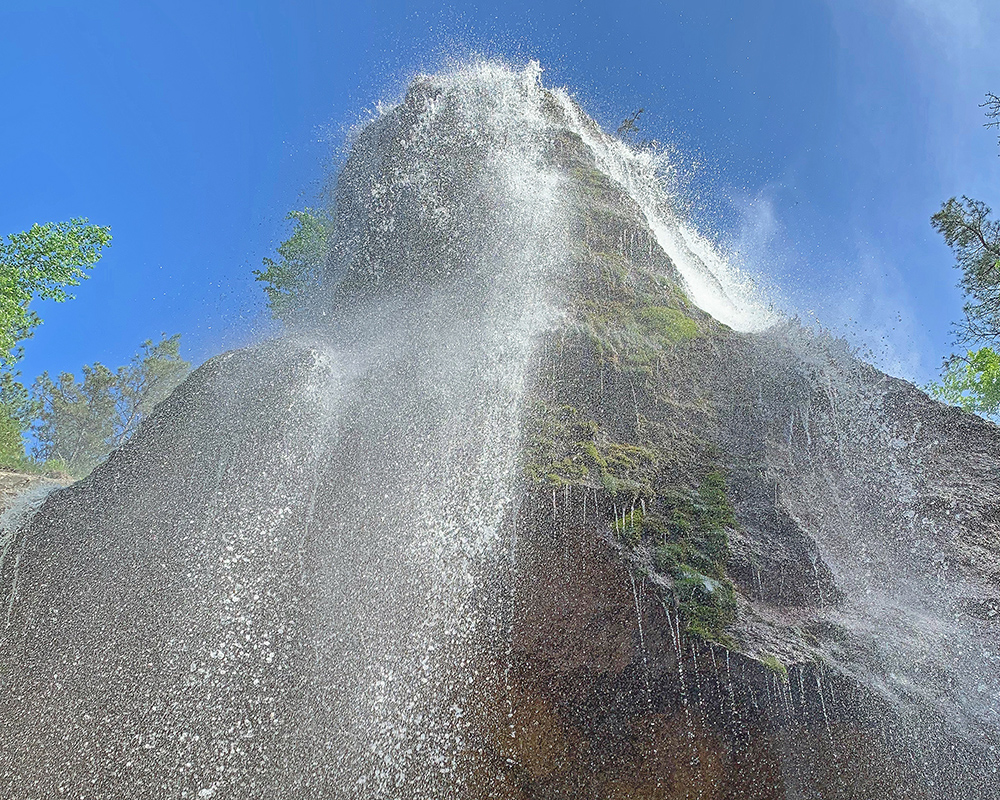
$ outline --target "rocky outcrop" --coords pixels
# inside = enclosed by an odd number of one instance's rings
[[[50,475],[4,470],[0,470],[0,512],[4,512],[11,508],[16,498],[26,492],[55,487],[64,487],[72,484],[73,479],[61,474],[55,473]]]
[[[756,333],[734,331],[697,307],[648,207],[595,156],[596,127],[563,95],[542,89],[533,75],[494,67],[417,84],[401,107],[361,134],[343,175],[328,273],[340,283],[318,287],[314,305],[327,313],[298,335],[210,360],[160,405],[135,437],[84,481],[53,495],[28,525],[18,529],[0,569],[0,718],[0,787],[9,798],[88,797],[507,798],[880,798],[983,800],[996,796],[998,583],[1000,431],[866,365],[838,343],[788,322]]]

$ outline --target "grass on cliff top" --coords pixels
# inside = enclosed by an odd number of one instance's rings
[[[75,477],[70,474],[65,463],[59,459],[52,459],[42,462],[23,456],[0,457],[0,470],[31,475],[57,478],[62,479],[71,479]]]

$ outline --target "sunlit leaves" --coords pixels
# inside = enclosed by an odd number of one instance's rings
[[[39,461],[59,461],[71,475],[80,476],[87,474],[113,450],[132,436],[157,403],[166,398],[188,373],[191,365],[179,356],[180,335],[173,335],[154,344],[151,340],[144,342],[140,351],[128,364],[113,372],[99,363],[84,366],[82,382],[70,373],[61,373],[55,381],[46,372],[36,380],[33,390],[38,416],[34,427],[37,441],[35,454]]]
[[[20,358],[19,342],[29,338],[41,320],[28,306],[33,298],[51,299],[60,302],[70,298],[67,287],[77,286],[101,257],[102,248],[109,245],[111,239],[110,228],[89,224],[84,217],[63,222],[36,224],[26,231],[0,238],[0,366],[8,366]]]
[[[1000,415],[1000,353],[989,347],[983,347],[977,350],[968,352],[966,356],[953,356],[946,362],[940,383],[932,383],[927,388],[931,395],[949,404],[958,406],[968,411],[996,418]]]
[[[324,213],[308,209],[301,211],[292,211],[287,216],[293,223],[293,229],[289,238],[277,247],[278,259],[263,258],[265,270],[253,270],[256,280],[263,282],[271,314],[287,323],[301,310],[307,297],[323,280],[328,254],[332,222]]]

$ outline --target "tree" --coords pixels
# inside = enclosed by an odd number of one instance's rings
[[[26,231],[0,238],[0,463],[17,467],[25,458],[23,435],[33,415],[33,405],[13,366],[23,355],[22,342],[30,337],[42,320],[28,307],[35,297],[61,302],[71,298],[65,287],[77,286],[101,257],[102,248],[109,245],[111,240],[110,228],[92,225],[83,217],[64,222],[36,224]]]
[[[289,322],[301,311],[308,296],[323,280],[329,249],[329,242],[332,231],[332,220],[324,213],[309,209],[301,211],[290,211],[286,218],[293,222],[292,234],[277,247],[278,259],[263,258],[264,270],[253,270],[256,280],[266,284],[264,288],[272,315],[285,322]]]
[[[25,452],[23,434],[30,420],[36,415],[36,405],[31,398],[27,389],[17,380],[18,374],[5,370],[0,372],[0,465],[17,468],[25,465]]]
[[[1000,413],[1000,353],[989,347],[983,347],[976,350],[971,350],[964,356],[951,356],[943,365],[941,383],[931,384],[929,388],[931,394],[944,402],[961,407],[967,411],[990,417],[997,417]]]
[[[1000,222],[991,217],[991,209],[983,202],[965,197],[948,199],[931,219],[932,225],[943,237],[955,255],[956,263],[962,274],[960,285],[967,299],[963,307],[963,320],[955,325],[956,343],[979,346],[962,354],[953,354],[944,360],[941,382],[928,384],[927,390],[939,399],[985,416],[1000,417],[1000,354],[992,345],[1000,340]],[[987,127],[1000,127],[1000,97],[989,93],[982,107],[986,107]]]
[[[627,136],[628,134],[638,132],[638,119],[644,112],[644,108],[641,108],[624,120],[618,128],[617,133],[618,136]]]
[[[987,93],[985,102],[979,106],[987,109],[986,114],[989,121],[983,124],[988,128],[996,128],[1000,129],[1000,96],[992,93]],[[998,144],[1000,144],[1000,137],[998,137]]]
[[[62,373],[54,382],[46,372],[36,380],[33,391],[38,417],[35,426],[36,441],[35,454],[38,461],[59,461],[65,470],[77,478],[85,475],[134,434],[141,422],[188,374],[191,365],[179,356],[180,335],[162,338],[156,345],[150,340],[144,342],[139,353],[126,365],[113,372],[99,363],[84,366],[82,383],[71,373]]]
[[[967,298],[964,308],[964,320],[957,325],[958,339],[963,342],[988,341],[1000,339],[1000,222],[990,219],[991,209],[984,203],[964,196],[959,200],[953,197],[943,204],[941,210],[932,216],[932,225],[941,234],[956,256],[956,266],[963,272],[960,284]]]
[[[180,384],[190,371],[190,364],[179,356],[180,333],[169,337],[164,336],[157,344],[148,339],[142,344],[140,352],[131,360],[130,364],[117,370],[114,391],[116,410],[115,445],[119,446],[136,432],[142,420],[148,416],[156,405],[163,400]]]
[[[33,388],[40,410],[36,431],[37,443],[34,451],[39,461],[58,461],[68,473],[76,477],[86,475],[111,452],[114,444],[115,422],[114,373],[99,363],[83,366],[83,381],[79,383],[73,373],[63,372],[55,382],[45,372],[36,380]]]
[[[8,367],[21,357],[20,342],[30,337],[42,320],[28,307],[35,297],[61,302],[72,298],[65,287],[78,286],[101,257],[103,247],[109,246],[111,239],[110,228],[88,224],[87,218],[76,218],[66,222],[35,224],[27,231],[0,238],[0,367]]]

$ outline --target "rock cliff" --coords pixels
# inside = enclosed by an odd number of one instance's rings
[[[329,263],[305,324],[286,338],[209,360],[159,407],[135,438],[79,484],[55,493],[16,536],[0,568],[1,788],[12,798],[86,797],[699,798],[992,798],[998,796],[998,673],[1000,428],[931,400],[911,385],[878,372],[836,342],[786,321],[747,327],[738,298],[661,195],[650,201],[649,162],[605,136],[563,93],[541,88],[536,71],[480,65],[416,82],[401,105],[362,131],[339,181]]]

